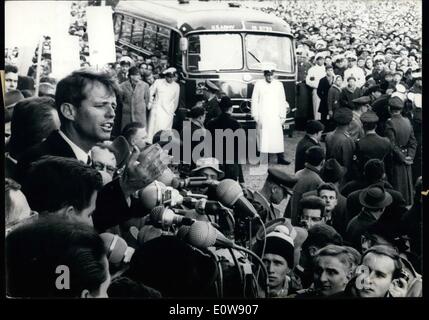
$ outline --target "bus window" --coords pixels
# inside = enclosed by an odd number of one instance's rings
[[[147,22],[145,26],[143,44],[143,49],[153,52],[155,51],[156,39],[156,25]]]
[[[189,44],[187,62],[188,60],[188,70],[192,72],[199,71],[205,71],[214,70],[218,71],[225,70],[243,69],[242,41],[240,34],[199,34],[189,36]]]
[[[120,41],[121,40],[127,43],[130,43],[131,37],[132,22],[132,18],[130,17],[124,17],[122,24],[122,29],[120,37]]]
[[[261,63],[274,63],[279,71],[290,72],[294,72],[294,66],[292,46],[292,40],[289,38],[284,36],[249,34],[245,38],[247,58],[247,65],[249,69],[261,69]]]
[[[116,15],[115,20],[114,29],[115,37],[115,41],[118,41],[120,36],[121,26],[123,16],[121,15]]]
[[[142,21],[135,20],[134,23],[132,35],[131,40],[131,44],[132,44],[139,47],[142,45],[143,33],[144,26],[144,22]]]
[[[167,53],[169,52],[169,48],[170,30],[168,29],[160,26],[158,27],[157,42],[156,49],[162,52]]]

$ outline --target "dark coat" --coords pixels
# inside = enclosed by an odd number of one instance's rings
[[[384,68],[381,72],[378,71],[374,68],[372,72],[372,76],[375,81],[377,85],[380,85],[384,80],[385,76],[385,72]]]
[[[338,107],[339,109],[339,102],[341,91],[341,90],[338,86],[334,85],[332,85],[329,90],[328,93],[327,104],[328,102],[328,111],[332,111],[334,112]]]
[[[382,161],[389,159],[391,154],[392,148],[390,141],[384,137],[380,137],[377,133],[371,134],[364,135],[364,137],[357,141],[356,146],[356,154],[358,162],[360,172],[363,173],[364,166],[368,160],[373,159],[378,159]]]
[[[213,119],[221,115],[222,112],[219,106],[219,102],[217,101],[216,97],[215,97],[210,100],[205,102],[204,105],[203,105],[206,110],[206,116],[205,125],[212,119]]]
[[[196,158],[192,157],[193,150],[199,145],[205,141],[206,129],[202,126],[198,125],[194,122],[190,120],[184,121],[182,130],[180,134],[183,149],[182,150],[181,156],[184,157],[183,160],[189,160],[190,158],[190,170],[194,169],[196,166],[196,162],[199,158],[208,156],[205,151],[212,153],[211,146],[204,147],[200,153]],[[189,142],[191,147],[190,150],[191,154],[184,154],[188,152],[186,145]],[[189,126],[190,128],[190,135],[189,137],[185,131],[185,128]],[[192,138],[195,132],[196,136],[196,140],[192,139]],[[189,164],[189,162],[185,161],[185,163]],[[199,138],[197,140],[197,134]]]
[[[413,111],[413,118],[411,122],[413,127],[414,134],[417,142],[417,147],[413,166],[412,164],[413,179],[413,183],[415,183],[418,177],[422,175],[422,109],[420,108],[415,108]]]
[[[407,211],[406,204],[405,200],[401,193],[395,190],[390,188],[383,183],[386,191],[389,192],[392,197],[392,202],[385,210],[383,214],[398,218],[403,216],[403,214]],[[363,189],[362,189],[351,192],[347,198],[347,215],[346,220],[349,221],[355,217],[360,211],[362,207],[360,203],[359,196]]]
[[[408,165],[404,162],[406,155],[414,159],[417,147],[417,143],[412,126],[409,120],[400,115],[393,115],[386,123],[386,136],[391,142],[393,150],[391,169],[391,176],[389,177],[389,181],[396,190],[400,191],[408,205],[412,204],[413,196],[413,183],[411,165]]]
[[[328,114],[329,109],[328,108],[328,93],[332,83],[329,82],[328,77],[324,76],[319,82],[319,84],[317,90],[317,94],[321,100],[320,103],[318,111],[322,114]]]
[[[240,150],[237,139],[234,139],[234,154],[227,157],[227,145],[225,139],[223,139],[223,157],[220,159],[218,158],[220,165],[221,170],[223,170],[225,174],[225,178],[233,179],[241,183],[244,182],[242,167],[240,163],[245,160],[246,154],[240,155],[239,152]],[[207,130],[211,133],[212,139],[212,156],[217,157],[216,155],[215,130],[219,129],[223,130],[230,129],[234,132],[239,129],[241,129],[241,126],[237,120],[233,119],[230,115],[226,113],[222,113],[217,117],[209,121],[206,126]]]
[[[359,214],[352,219],[349,223],[346,230],[346,235],[345,239],[355,248],[359,251],[361,248],[361,237],[371,226],[377,222],[377,219],[371,214],[363,210],[358,213]]]
[[[118,105],[119,110],[116,111],[116,113],[121,113],[121,132],[125,126],[131,122],[141,122],[147,128],[147,106],[149,102],[150,96],[149,89],[149,85],[141,80],[133,89],[131,82],[129,80],[124,82],[120,86],[122,91],[121,94],[121,98],[122,104]]]
[[[142,212],[141,207],[137,205],[138,201],[132,201],[130,209],[123,195],[122,189],[119,184],[119,179],[115,179],[103,187],[98,193],[96,204],[96,209],[93,215],[93,220],[94,226],[97,231],[102,232],[108,228],[118,224],[138,215],[142,216]],[[25,178],[31,163],[39,159],[45,155],[50,155],[68,158],[77,158],[69,145],[61,136],[57,130],[50,134],[46,140],[32,148],[23,154],[20,158],[17,165],[17,172],[18,182],[22,182]]]
[[[379,119],[379,121],[377,125],[376,132],[379,135],[383,137],[385,136],[385,127],[386,121],[390,118],[390,114],[388,105],[388,101],[390,97],[389,95],[385,94],[383,95],[382,95],[374,101],[373,101],[371,105],[372,111],[374,111],[377,115]]]
[[[341,90],[339,101],[340,107],[348,107],[348,108],[353,110],[354,108],[354,103],[351,101],[362,96],[362,94],[361,89],[357,87],[353,92],[347,87],[346,87]]]
[[[345,181],[350,181],[355,176],[356,172],[354,165],[353,156],[355,152],[356,147],[355,143],[347,132],[337,129],[333,132],[331,132],[326,135],[326,159],[333,158],[337,160],[339,164],[347,168],[347,172],[345,176]]]
[[[314,167],[310,165],[306,164],[305,168],[302,170],[298,180],[293,189],[293,195],[290,201],[291,206],[290,210],[290,216],[292,224],[296,226],[299,225],[301,211],[301,207],[299,203],[302,198],[303,194],[309,191],[315,190],[323,181],[320,176],[319,170]],[[288,217],[286,213],[285,211],[285,216]]]
[[[318,143],[306,134],[298,143],[296,148],[295,157],[295,172],[296,172],[305,168],[305,152],[311,147],[316,146],[320,146],[320,143]]]

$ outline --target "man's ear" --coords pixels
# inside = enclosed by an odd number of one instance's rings
[[[75,210],[74,206],[68,205],[70,206],[67,206],[64,210],[64,214],[65,212],[66,216],[75,217],[73,216],[77,214],[76,208]]]
[[[91,298],[89,290],[85,289],[83,290],[82,290],[81,294],[81,298]]]
[[[309,246],[308,251],[311,257],[312,255],[312,257],[315,256],[316,253],[318,249],[314,246]]]
[[[63,117],[64,117],[69,120],[74,121],[76,116],[76,109],[74,105],[70,103],[63,103],[60,107],[60,111]]]

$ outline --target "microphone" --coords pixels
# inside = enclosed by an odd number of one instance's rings
[[[205,199],[201,199],[197,201],[196,201],[194,206],[197,213],[202,214],[217,215],[221,211],[225,210],[226,208],[218,201],[214,201]]]
[[[150,219],[153,225],[157,227],[164,228],[171,227],[169,226],[175,225],[179,226],[184,225],[188,225],[188,226],[193,224],[195,220],[187,217],[176,214],[170,209],[162,206],[158,206],[153,208],[150,215]]]
[[[243,214],[247,217],[258,218],[259,216],[256,210],[252,204],[245,198],[241,187],[240,187],[239,183],[231,179],[223,179],[217,186],[216,191],[217,197],[222,204],[228,207],[232,207]]]
[[[181,189],[189,187],[201,187],[213,185],[217,185],[219,182],[216,180],[210,179],[206,177],[202,176],[203,177],[190,177],[185,179],[173,178],[171,184],[172,187],[176,189]]]
[[[108,261],[113,264],[117,264],[121,262],[129,263],[134,253],[135,249],[127,245],[126,241],[117,235],[110,233],[103,233],[99,235],[102,239],[106,248]]]
[[[234,242],[225,237],[222,233],[212,226],[210,223],[202,221],[195,221],[190,227],[187,234],[185,238],[188,242],[190,244],[198,248],[204,249],[213,246],[232,248],[235,246]],[[186,229],[182,231],[185,233]]]
[[[184,200],[183,196],[181,195],[179,191],[171,187],[167,187],[163,182],[155,181],[143,189],[138,191],[138,196],[144,208],[151,211],[155,207],[164,204],[174,207],[182,204]]]

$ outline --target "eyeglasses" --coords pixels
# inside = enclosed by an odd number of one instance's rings
[[[94,169],[101,171],[105,171],[111,174],[114,174],[117,170],[117,168],[97,161],[93,161],[92,165]]]

